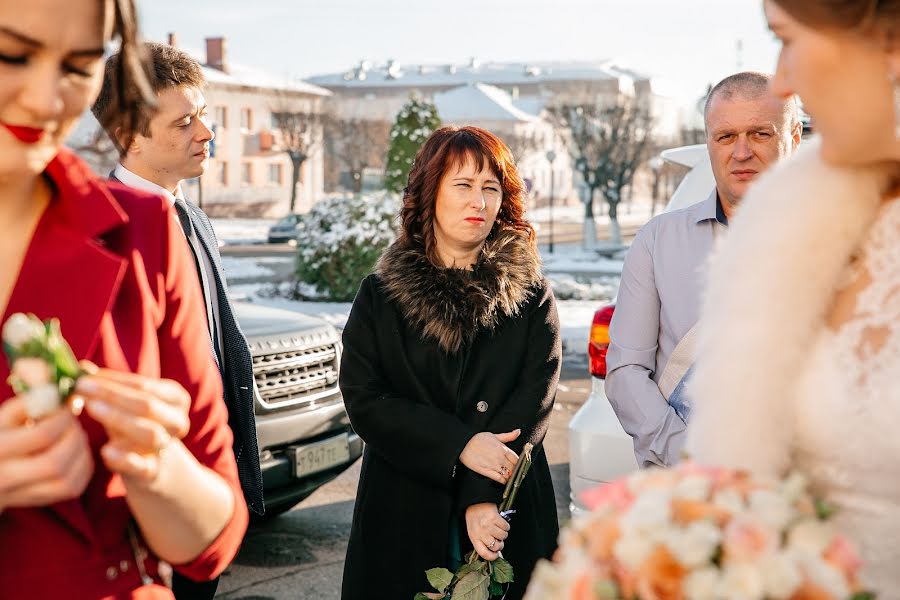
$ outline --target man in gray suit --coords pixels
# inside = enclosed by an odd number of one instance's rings
[[[208,328],[210,345],[206,350],[213,352],[223,379],[224,400],[229,412],[229,423],[234,435],[233,447],[242,489],[249,509],[258,514],[263,514],[263,487],[254,419],[252,357],[231,307],[215,234],[207,217],[198,207],[185,200],[182,181],[203,175],[209,164],[209,145],[213,138],[202,88],[206,85],[202,67],[192,57],[172,47],[156,43],[146,43],[145,47],[154,76],[152,84],[157,95],[157,108],[142,115],[132,139],[122,139],[115,111],[117,94],[121,93],[115,80],[115,64],[120,55],[114,55],[108,60],[104,82],[92,111],[119,148],[121,159],[110,177],[126,185],[161,195],[172,204],[193,255],[206,306],[206,321],[200,325]],[[178,600],[213,598],[219,581],[195,582],[179,575],[176,567],[173,579],[173,590]]]
[[[689,400],[681,393],[691,365],[694,327],[698,321],[704,276],[704,267],[717,235],[727,227],[748,187],[761,172],[798,148],[802,129],[795,100],[784,102],[769,92],[770,75],[745,71],[724,79],[709,92],[704,111],[708,148],[716,186],[705,200],[684,209],[661,214],[646,224],[638,233],[626,257],[610,331],[605,392],[624,429],[632,437],[638,466],[669,466],[679,459],[690,411]]]

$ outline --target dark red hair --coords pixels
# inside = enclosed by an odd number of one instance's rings
[[[408,178],[400,214],[401,222],[399,240],[402,244],[422,246],[431,263],[437,266],[442,264],[436,255],[434,228],[435,205],[441,181],[451,168],[460,168],[470,159],[479,172],[487,166],[500,183],[502,191],[501,207],[489,238],[499,229],[513,229],[525,233],[533,245],[535,237],[534,229],[524,217],[526,188],[523,180],[519,174],[510,150],[502,140],[488,131],[474,126],[457,127],[447,126],[439,129],[430,136],[418,151]]]

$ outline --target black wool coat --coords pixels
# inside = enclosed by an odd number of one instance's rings
[[[342,599],[411,600],[416,592],[431,591],[424,574],[427,569],[450,566],[448,548],[451,518],[456,517],[463,556],[471,549],[463,515],[468,506],[484,502],[500,503],[504,487],[465,468],[458,457],[472,436],[481,431],[500,433],[520,428],[523,434],[509,446],[519,454],[527,441],[535,444],[532,467],[519,491],[503,556],[512,563],[516,577],[507,599],[521,598],[537,559],[550,556],[557,544],[558,523],[551,477],[542,442],[549,425],[561,363],[559,323],[553,293],[541,275],[537,252],[523,233],[501,230],[487,244],[473,271],[433,267],[420,248],[395,243],[383,256],[374,274],[363,280],[344,331],[340,385],[353,427],[366,443],[343,578]]]

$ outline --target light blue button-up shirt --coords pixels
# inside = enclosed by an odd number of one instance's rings
[[[608,373],[605,385],[606,394],[624,429],[633,439],[638,465],[669,465],[677,462],[685,439],[686,425],[661,393],[658,382],[673,351],[679,342],[698,321],[707,259],[714,246],[716,229],[727,225],[715,189],[706,200],[686,208],[658,215],[640,229],[625,259],[614,315],[610,327],[610,341],[607,358]]]

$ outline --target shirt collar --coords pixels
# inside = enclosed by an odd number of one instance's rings
[[[125,185],[131,187],[163,196],[168,201],[170,205],[174,206],[176,199],[182,200],[184,199],[180,185],[178,187],[174,195],[167,189],[136,174],[126,168],[120,163],[114,168],[114,176]]]
[[[713,220],[723,225],[728,226],[728,221],[723,209],[716,189],[714,189],[706,199],[698,205],[696,213],[697,216],[696,223],[700,223]]]

